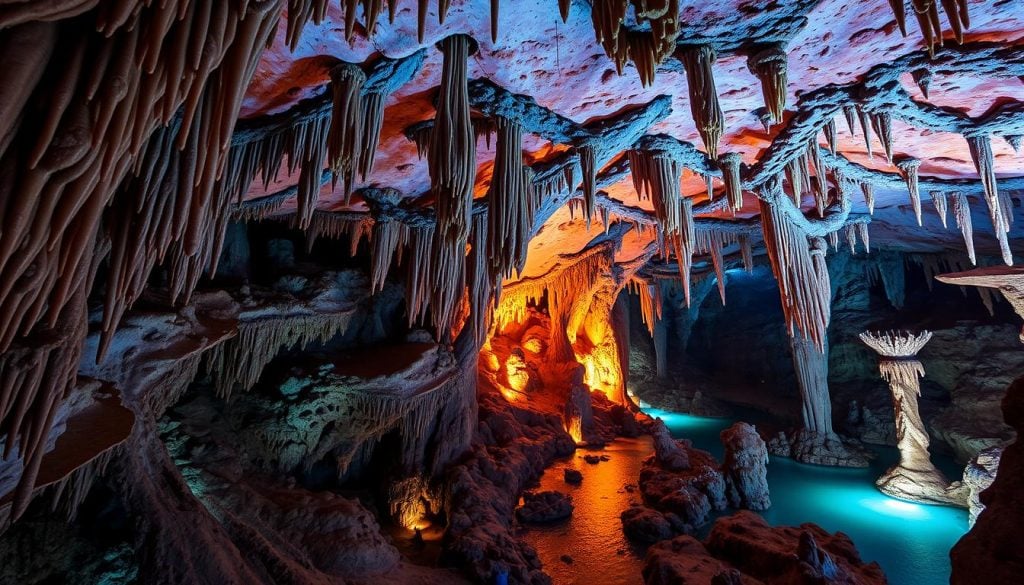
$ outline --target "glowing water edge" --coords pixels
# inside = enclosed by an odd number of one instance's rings
[[[796,525],[811,521],[831,532],[840,531],[851,537],[864,560],[879,562],[892,585],[928,585],[949,583],[950,568],[949,550],[968,529],[966,511],[956,508],[910,503],[885,496],[874,487],[874,480],[899,458],[895,449],[878,449],[879,456],[868,469],[845,469],[802,464],[786,458],[772,457],[768,468],[768,482],[773,506],[762,514],[771,525]],[[675,437],[691,439],[695,446],[709,451],[720,459],[722,454],[719,432],[734,422],[726,419],[714,419],[674,413],[647,408],[649,416],[662,418]],[[955,468],[942,470],[957,480],[961,474]],[[943,468],[941,458],[935,458],[938,465]]]

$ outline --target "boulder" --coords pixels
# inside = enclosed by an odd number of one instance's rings
[[[623,526],[624,533],[628,539],[642,543],[652,543],[671,538],[675,533],[670,522],[661,512],[645,506],[633,506],[622,512],[620,516]]]
[[[969,524],[973,527],[978,517],[985,507],[981,500],[981,493],[989,487],[995,479],[1003,449],[999,447],[991,447],[982,451],[972,459],[965,469],[963,479],[963,484],[969,491],[968,499],[969,513]]]
[[[725,493],[731,507],[755,510],[765,510],[771,506],[767,478],[768,451],[766,445],[753,426],[743,422],[738,422],[721,432],[720,436],[725,449],[722,467],[722,471],[725,481]]]

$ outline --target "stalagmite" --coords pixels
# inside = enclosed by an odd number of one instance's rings
[[[692,116],[707,152],[714,160],[718,155],[718,147],[724,128],[724,116],[720,106],[714,79],[712,66],[716,58],[715,50],[707,45],[681,47],[678,53],[686,72],[690,103]]]
[[[510,277],[513,270],[521,271],[525,265],[528,245],[533,225],[535,208],[532,185],[522,159],[522,129],[518,122],[499,116],[496,120],[498,134],[495,159],[490,189],[488,193],[488,214],[489,220],[487,254],[490,259],[489,273],[493,280]]]
[[[437,111],[434,127],[430,134],[428,157],[432,192],[435,198],[438,222],[437,238],[455,248],[462,249],[468,237],[476,166],[476,139],[471,119],[467,85],[467,64],[469,55],[475,51],[475,44],[469,36],[456,34],[442,39],[438,45],[444,56],[440,89],[437,100]]]
[[[938,191],[930,191],[930,197],[935,207],[944,228],[948,228],[947,221],[948,200],[946,193]]]
[[[362,87],[366,80],[366,76],[356,64],[343,63],[331,69],[331,88],[333,97],[330,127],[327,140],[328,156],[328,164],[336,178],[341,177],[347,205],[361,152],[364,145],[362,133],[363,108],[362,99]],[[300,210],[300,215],[307,212]]]
[[[905,158],[896,162],[896,166],[904,173],[904,177],[907,184],[912,206],[918,226],[922,226],[922,215],[920,194],[919,187],[919,170],[921,165],[921,161],[915,158]]]
[[[958,226],[962,233],[966,245],[967,253],[972,265],[976,265],[975,249],[973,239],[973,229],[970,206],[967,197],[961,192],[954,192],[950,194],[952,210]]]
[[[879,370],[883,379],[889,384],[894,408],[900,461],[875,482],[878,488],[885,493],[898,498],[937,503],[964,505],[958,498],[948,493],[949,482],[931,463],[928,449],[930,440],[918,408],[918,398],[920,394],[919,378],[925,374],[922,363],[913,358],[933,336],[928,330],[920,334],[892,332],[886,333],[860,333],[860,339],[880,355]]]
[[[743,158],[737,153],[725,153],[719,157],[718,163],[722,170],[722,177],[725,184],[727,198],[730,208],[734,213],[740,211],[743,205],[743,197],[740,173],[740,165]]]
[[[751,55],[748,59],[748,68],[761,82],[763,95],[766,107],[771,114],[773,123],[778,124],[782,122],[786,103],[787,91],[787,54],[783,44],[775,44]]]
[[[817,261],[813,260],[806,234],[793,224],[776,206],[767,203],[761,198],[760,207],[765,244],[779,289],[788,330],[791,336],[799,333],[815,345],[819,351],[824,351],[825,335],[830,318],[830,290],[827,278],[827,269],[823,274]],[[815,252],[821,256],[820,265],[824,265],[824,249],[818,250],[816,243]],[[778,189],[778,181],[773,181],[774,185],[767,185],[766,189]],[[825,242],[820,242],[823,249]]]
[[[1007,236],[1012,222],[1012,205],[1006,196],[999,193],[994,166],[994,157],[991,147],[990,135],[984,134],[972,134],[965,137],[968,143],[969,149],[984,189],[985,198],[996,237],[1000,245],[1003,260],[1008,266],[1014,263]]]

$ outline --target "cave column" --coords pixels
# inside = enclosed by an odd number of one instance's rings
[[[860,339],[880,355],[879,370],[882,378],[888,383],[892,396],[900,461],[877,480],[876,485],[883,493],[902,499],[959,505],[964,505],[962,490],[951,490],[950,483],[931,462],[929,451],[929,437],[919,413],[918,400],[920,393],[919,378],[924,375],[923,365],[916,359],[916,355],[932,337],[931,332],[925,331],[918,335],[902,332],[877,333],[867,332],[860,334]]]
[[[804,336],[797,331],[790,338],[793,361],[802,402],[802,416],[805,429],[814,433],[833,434],[831,404],[828,383],[828,362],[827,351],[819,351],[814,341]],[[825,341],[827,348],[827,337]]]
[[[668,328],[664,319],[659,319],[654,323],[653,330],[653,341],[656,359],[656,375],[659,379],[663,379],[667,378],[668,339]]]
[[[623,294],[618,294],[612,309],[612,331],[617,349],[621,383],[618,394],[614,401],[624,405],[628,404],[627,390],[629,377],[630,335],[630,320],[628,296]]]

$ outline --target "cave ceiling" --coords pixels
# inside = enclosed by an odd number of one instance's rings
[[[620,73],[595,38],[590,2],[573,2],[564,23],[553,0],[501,2],[493,41],[490,2],[453,2],[442,25],[438,23],[437,4],[427,3],[423,41],[417,40],[417,6],[401,1],[391,22],[385,8],[368,39],[363,8],[358,9],[351,42],[345,40],[345,12],[338,3],[329,3],[326,18],[318,24],[310,22],[290,49],[287,21],[282,20],[271,46],[264,53],[242,104],[241,117],[251,119],[283,112],[326,91],[330,68],[342,61],[370,67],[381,58],[406,58],[426,47],[421,70],[387,99],[380,144],[372,174],[354,185],[353,210],[362,211],[359,187],[391,187],[407,198],[425,197],[431,189],[427,164],[403,131],[433,117],[436,89],[441,80],[442,56],[433,44],[452,33],[468,33],[480,46],[467,65],[469,79],[486,79],[512,93],[532,97],[540,106],[580,124],[605,118],[664,96],[671,98],[671,111],[647,128],[647,133],[668,135],[706,151],[691,114],[686,75],[679,60],[670,55],[658,68],[653,82],[645,86],[634,63],[627,62]],[[780,134],[781,124],[766,131],[759,114],[766,107],[760,83],[748,66],[748,56],[773,43],[783,43],[788,57],[786,107],[790,111],[801,107],[800,97],[816,89],[860,83],[871,69],[924,50],[922,34],[909,12],[904,37],[886,1],[681,1],[677,45],[708,44],[717,50],[712,72],[725,121],[720,152],[738,152],[747,166],[757,162]],[[926,98],[909,70],[898,75],[898,84],[913,100],[962,117],[981,118],[1000,107],[1024,101],[1024,82],[1016,76],[994,77],[971,66],[934,67]],[[955,133],[919,125],[896,116],[892,121],[893,156],[921,158],[920,176],[947,179],[978,179],[966,141]],[[905,189],[883,184],[876,187],[876,209],[903,208],[902,214],[883,214],[871,231],[877,240],[912,249],[962,248],[956,229],[944,230],[926,197],[923,229],[906,220],[910,207]],[[574,252],[602,232],[599,220],[588,228],[578,209],[558,208],[531,242],[526,275],[547,273],[561,254]],[[970,2],[970,28],[963,35],[967,48],[986,43],[1016,44],[1023,38],[1024,13],[1007,2]],[[899,169],[887,161],[878,138],[873,136],[873,156],[868,154],[860,125],[852,137],[841,115],[836,115],[839,154],[855,163],[899,177]],[[524,130],[523,147],[527,162],[548,161],[571,146]],[[997,177],[1024,176],[1024,161],[1004,139],[991,140]],[[607,196],[626,205],[651,211],[650,201],[640,201],[627,172],[603,188]],[[481,199],[488,190],[496,146],[481,139],[476,154],[478,167],[474,194]],[[655,236],[653,230],[624,237],[620,259],[637,257]],[[345,210],[345,189],[326,183],[320,194],[319,209]],[[252,200],[295,184],[297,177],[284,172],[266,188],[257,182],[246,196]],[[682,193],[702,202],[707,196],[702,176],[683,172]],[[946,45],[958,52],[945,14],[940,13]],[[989,230],[976,225],[979,246],[994,247]],[[756,199],[748,194],[740,219],[757,213]],[[868,211],[859,193],[854,198],[854,214]],[[719,210],[712,215],[730,219],[731,214]]]

